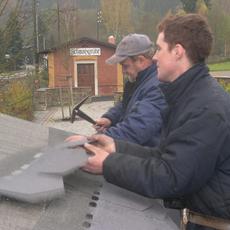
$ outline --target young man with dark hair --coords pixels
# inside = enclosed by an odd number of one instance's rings
[[[155,148],[150,148],[115,140],[102,135],[92,136],[97,142],[97,146],[86,144],[84,148],[95,154],[89,158],[84,170],[94,173],[102,173],[107,181],[140,194],[155,198],[162,198],[168,206],[186,208],[204,214],[229,219],[230,215],[230,96],[222,89],[214,78],[210,75],[207,67],[204,62],[210,53],[212,44],[212,34],[205,18],[195,13],[182,16],[172,16],[165,19],[158,25],[159,32],[156,44],[157,50],[154,59],[157,63],[158,77],[163,83],[161,87],[169,106],[163,115],[163,123],[162,134],[159,147]],[[201,226],[189,224],[187,229],[209,229]]]

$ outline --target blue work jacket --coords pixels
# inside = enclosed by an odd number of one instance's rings
[[[131,97],[129,94],[128,89],[130,85],[130,82],[127,82],[125,88],[122,101],[112,108],[106,113],[101,117],[106,117],[112,121],[112,126],[105,131],[105,134],[119,140],[124,140],[142,145],[149,146],[157,146],[159,142],[160,132],[162,124],[161,111],[166,108],[166,102],[162,93],[160,89],[158,88],[159,82],[157,78],[157,69],[155,64],[152,64],[151,66],[144,70],[138,73],[134,88]]]

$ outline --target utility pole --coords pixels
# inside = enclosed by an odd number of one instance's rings
[[[94,3],[96,7],[96,39],[99,40],[100,36],[100,25],[102,22],[102,13],[101,9],[100,2],[99,0],[94,0]]]
[[[60,31],[60,7],[59,0],[57,0],[57,19],[58,33],[58,45],[59,47],[61,42]]]
[[[102,23],[102,12],[99,8],[97,11],[97,40],[99,40],[99,34],[100,36],[99,32],[100,28],[100,24]]]
[[[39,24],[38,19],[38,7],[39,5],[38,0],[37,0],[36,5],[36,36],[37,48],[37,52],[38,54],[40,50],[39,43],[39,27],[38,22]]]
[[[32,13],[33,11],[33,50],[34,56],[33,63],[35,67],[35,78],[34,80],[35,88],[38,88],[39,86],[39,56],[38,51],[39,53],[39,47],[38,42],[39,44],[38,33],[38,13],[37,8],[38,0],[32,0],[33,2]]]

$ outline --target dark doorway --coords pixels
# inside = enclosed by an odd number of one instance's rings
[[[91,87],[92,91],[92,94],[95,95],[95,85],[94,74],[95,76],[94,69],[94,64],[92,63],[87,63],[83,64],[77,64],[77,75],[78,87]]]

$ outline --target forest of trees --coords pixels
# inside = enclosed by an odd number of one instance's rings
[[[31,64],[34,58],[33,51],[41,51],[81,37],[88,37],[105,41],[109,35],[115,35],[117,42],[126,34],[134,32],[148,34],[153,41],[157,38],[155,29],[157,24],[165,15],[170,14],[194,12],[200,13],[207,17],[213,31],[214,37],[214,44],[212,56],[219,58],[230,58],[230,18],[229,14],[230,8],[230,0],[48,0],[0,0],[0,72],[17,69],[26,62]]]

